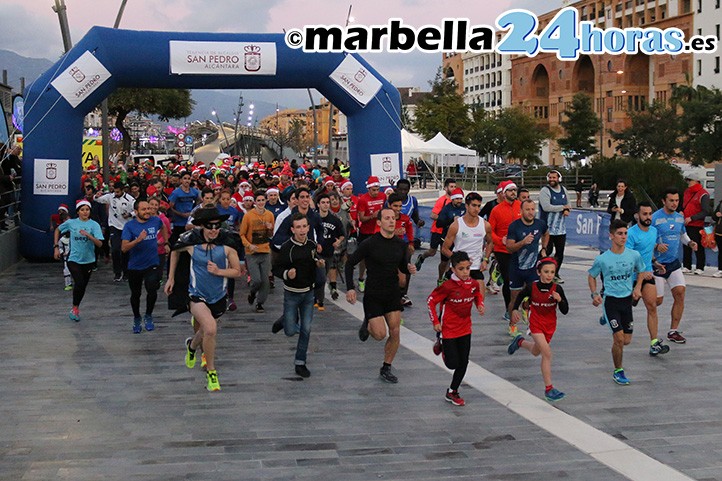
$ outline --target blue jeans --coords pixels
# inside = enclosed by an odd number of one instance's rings
[[[311,327],[313,316],[314,294],[313,289],[303,293],[290,292],[286,290],[284,293],[284,331],[287,336],[299,335],[295,357],[295,365],[305,365],[310,337]]]

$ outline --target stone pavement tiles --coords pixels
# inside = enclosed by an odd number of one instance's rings
[[[625,479],[621,475],[473,389],[461,386],[467,407],[452,407],[442,399],[451,375],[402,347],[394,364],[401,383],[389,386],[378,379],[384,344],[357,340],[358,320],[329,302],[326,312],[315,314],[308,364],[313,376],[303,381],[292,372],[296,339],[270,333],[270,325],[283,309],[280,281],[267,303],[265,315],[254,314],[246,302],[239,302],[239,311],[224,315],[219,333],[217,365],[223,390],[218,394],[205,392],[203,372],[183,366],[183,340],[191,331],[187,315],[171,319],[161,296],[156,311],[156,332],[132,335],[127,284],[114,284],[107,265],[94,274],[77,324],[67,319],[71,294],[63,291],[59,265],[22,263],[0,274],[4,325],[2,340],[8,364],[3,372],[2,437],[0,444],[0,480],[148,480],[505,479]],[[646,333],[640,328],[624,359],[633,384],[625,389],[611,383],[610,334],[597,324],[581,271],[568,270],[565,287],[572,301],[572,313],[562,320],[555,341],[555,384],[569,395],[556,407],[696,479],[721,479],[719,351],[714,342],[719,332],[713,312],[717,291],[699,288],[689,292],[686,334],[690,340],[686,346],[674,346],[666,358],[650,359],[646,352]],[[543,391],[537,360],[521,353],[509,358],[499,299],[488,299],[486,317],[476,318],[471,360],[535,395]],[[434,258],[411,284],[415,305],[404,313],[405,327],[433,339],[423,301],[433,285]],[[241,286],[236,300],[244,300],[248,288]]]

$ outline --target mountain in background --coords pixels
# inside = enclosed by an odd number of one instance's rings
[[[281,111],[287,108],[307,108],[311,105],[306,90],[243,90],[244,104],[242,118],[240,125],[246,125],[250,103],[254,104],[254,123],[269,115],[275,114],[277,106]],[[193,113],[188,121],[209,119],[217,122],[211,113],[214,109],[223,123],[234,123],[234,111],[238,109],[239,90],[192,90],[192,96],[196,103]],[[13,89],[15,93],[20,93],[21,77],[24,77],[26,87],[55,64],[51,60],[40,58],[28,58],[7,50],[0,49],[0,70],[7,70],[8,76],[8,83]],[[314,102],[320,103],[320,95],[314,91]],[[171,124],[178,123],[171,120]]]

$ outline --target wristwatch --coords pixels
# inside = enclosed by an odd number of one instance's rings
[[[600,294],[598,293],[600,292],[595,292],[597,291],[591,293],[591,298],[593,299]]]

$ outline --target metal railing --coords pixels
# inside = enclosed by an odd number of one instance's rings
[[[20,185],[21,181],[21,176],[13,177],[12,185],[12,189],[4,190],[0,193],[0,233],[10,230],[18,228],[20,224],[20,214],[21,208],[20,195],[21,189]]]

